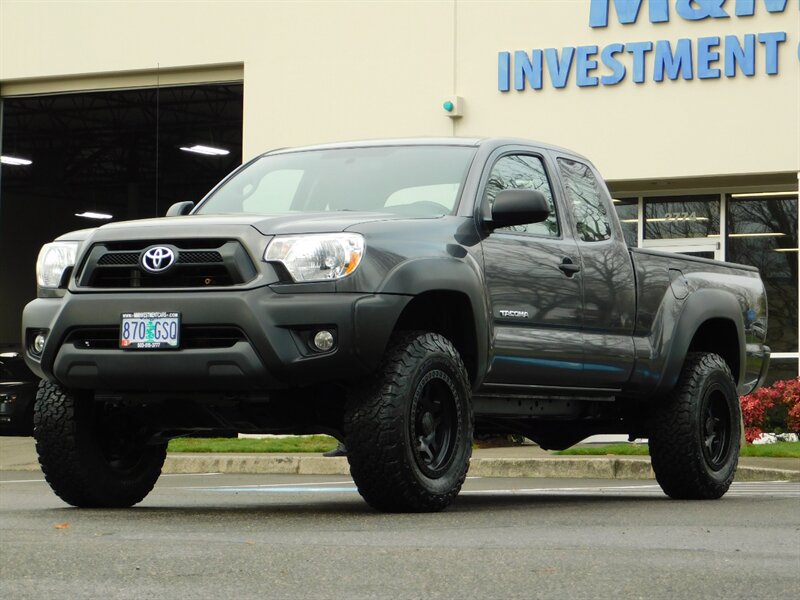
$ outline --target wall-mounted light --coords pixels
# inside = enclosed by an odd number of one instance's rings
[[[89,211],[85,211],[82,213],[75,213],[75,216],[84,218],[100,220],[107,220],[113,218],[113,215],[109,214]]]
[[[228,155],[230,151],[223,149],[217,148],[201,145],[196,145],[189,147],[180,147],[180,150],[190,152],[206,155],[217,156],[221,156]]]
[[[33,164],[31,160],[10,156],[4,155],[0,157],[0,163],[9,165],[18,166],[25,166]]]
[[[446,116],[455,119],[463,116],[464,102],[462,97],[455,96],[443,102],[442,107],[446,113]]]
[[[779,248],[774,250],[777,252],[798,252],[799,249],[797,248]]]

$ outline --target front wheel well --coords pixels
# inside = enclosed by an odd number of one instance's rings
[[[423,330],[438,333],[450,340],[460,355],[466,367],[471,385],[476,381],[478,356],[476,330],[473,310],[469,299],[464,293],[445,290],[434,290],[417,295],[406,305],[395,326],[395,331]]]

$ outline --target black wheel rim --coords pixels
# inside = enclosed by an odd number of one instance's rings
[[[144,430],[133,416],[110,406],[99,404],[96,411],[94,427],[103,457],[110,468],[119,472],[130,472],[138,466],[144,456],[146,448]]]
[[[719,470],[725,465],[728,459],[731,446],[731,435],[732,431],[731,412],[724,391],[717,387],[707,390],[701,418],[701,428],[703,452],[706,463],[714,470]]]
[[[453,459],[458,436],[458,419],[457,392],[451,378],[441,370],[435,370],[427,373],[417,386],[412,404],[411,419],[411,441],[416,464],[425,475],[436,479],[446,473]]]

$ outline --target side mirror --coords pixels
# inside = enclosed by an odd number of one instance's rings
[[[189,201],[185,201],[176,203],[170,206],[166,214],[167,217],[182,216],[188,214],[194,207],[194,202]]]
[[[502,227],[542,222],[546,220],[550,211],[547,201],[541,191],[522,189],[509,189],[498,192],[491,209],[491,220],[486,223],[492,229]]]

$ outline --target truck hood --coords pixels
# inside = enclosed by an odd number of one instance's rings
[[[270,216],[251,214],[216,214],[158,218],[111,223],[96,229],[81,230],[62,235],[57,239],[83,241],[91,235],[96,241],[159,237],[163,235],[184,234],[200,230],[207,231],[211,228],[219,228],[229,231],[235,227],[250,226],[265,236],[310,233],[323,233],[343,231],[360,224],[392,220],[408,220],[410,217],[389,213],[360,212],[340,211],[339,212],[297,213]]]

